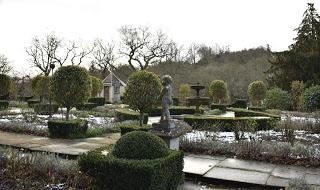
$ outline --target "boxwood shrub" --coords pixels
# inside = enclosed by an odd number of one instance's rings
[[[315,111],[320,109],[320,85],[315,85],[317,86],[313,86],[306,89],[303,95],[304,97],[304,104],[307,111]]]
[[[131,136],[127,142],[118,147],[118,151],[121,151],[122,157],[121,158],[117,157],[116,148],[118,143],[121,139],[116,143],[114,150],[110,150],[110,147],[97,149],[86,154],[81,155],[79,159],[79,165],[82,172],[92,177],[94,181],[94,188],[97,189],[122,190],[134,189],[135,190],[176,190],[182,176],[183,164],[183,157],[184,155],[182,151],[174,151],[168,150],[168,148],[165,144],[159,145],[158,140],[154,141],[153,137],[147,139],[135,134],[139,134],[143,133],[154,136],[151,133],[141,132],[131,132],[120,138]],[[132,152],[139,152],[137,159],[134,159],[137,157],[125,158],[129,153],[129,157]],[[148,146],[153,144],[152,151],[148,150]],[[133,141],[135,146],[131,146]],[[108,153],[103,155],[102,152]],[[135,151],[131,151],[133,147]],[[125,150],[126,154],[122,154]],[[153,153],[157,151],[157,155]],[[159,138],[156,135],[155,138]],[[140,153],[142,151],[145,153]]]
[[[0,110],[3,110],[8,108],[9,106],[9,101],[1,100],[0,101]]]
[[[79,110],[91,110],[96,107],[97,107],[97,104],[95,103],[89,102],[87,102],[83,104],[76,105],[76,109]]]
[[[40,101],[35,99],[29,99],[31,100],[27,100],[28,106],[32,108],[34,108],[32,107],[36,104],[39,104]]]
[[[87,121],[79,120],[68,120],[70,121],[62,120],[49,120],[48,123],[49,136],[55,138],[71,138],[84,137],[86,133],[88,128],[88,124]]]
[[[116,117],[117,121],[122,122],[122,121],[133,120],[138,120],[140,119],[139,112],[132,111],[128,109],[122,108],[114,110],[116,111]],[[146,124],[147,124],[148,120],[148,114],[144,114],[144,119],[143,123]]]
[[[87,101],[93,103],[94,103],[98,106],[102,106],[105,105],[106,101],[104,97],[95,97],[91,98]]]
[[[186,116],[185,118],[184,116],[184,121],[190,125],[193,129],[202,130],[217,130],[217,126],[219,131],[226,131],[230,132],[233,131],[233,127],[235,126],[237,122],[242,121],[255,121],[257,125],[256,124],[255,129],[256,131],[263,130],[269,130],[274,128],[275,120],[276,122],[277,118],[262,117],[258,118],[248,117],[215,117],[209,116],[211,117],[199,116]]]
[[[50,114],[50,104],[46,103],[47,104],[36,104],[33,106],[34,110],[35,113],[40,114],[46,115]],[[52,112],[52,113],[56,113],[58,112],[58,108],[59,108],[58,104],[51,104]]]
[[[235,113],[235,117],[261,117],[259,116],[264,117],[269,117],[281,119],[279,118],[282,116],[278,115],[277,115],[269,113],[259,111],[255,111],[246,109],[238,108],[227,108],[228,111],[233,111]]]
[[[231,104],[230,107],[239,108],[247,108],[248,101],[245,99],[237,99],[234,101],[235,102]]]
[[[170,114],[173,115],[192,114],[195,114],[196,111],[194,107],[177,106],[172,106],[168,109],[170,110]],[[160,107],[155,107],[153,108],[152,108],[147,111],[148,115],[152,117],[157,116],[161,116],[162,108]]]
[[[248,108],[248,109],[254,111],[258,111],[262,112],[266,110],[266,108],[264,107],[251,106],[249,107]]]

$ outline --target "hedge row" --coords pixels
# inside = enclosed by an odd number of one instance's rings
[[[41,114],[46,115],[50,114],[50,104],[36,104],[32,107],[34,108],[34,112],[38,114]],[[56,113],[58,112],[58,108],[59,108],[58,104],[51,104],[51,113]]]
[[[170,110],[170,114],[173,115],[192,114],[195,114],[196,111],[195,108],[191,107],[177,106],[171,106],[169,110]],[[152,117],[157,116],[161,116],[162,108],[160,107],[155,107],[157,108],[152,108],[147,111],[148,115]]]
[[[100,152],[105,149],[98,149],[80,156],[79,162],[80,170],[93,178],[96,189],[125,190],[129,189],[140,190],[176,190],[181,179],[183,167],[183,151],[170,151],[169,155],[165,157],[156,159],[144,159],[140,160],[128,159],[121,159],[117,158],[110,153],[108,155],[104,155]],[[112,152],[109,148],[108,152]]]
[[[217,126],[220,131],[229,131],[227,132],[233,131],[233,127],[237,124],[237,122],[245,121],[249,122],[252,121],[256,122],[255,130],[257,131],[262,130],[269,130],[274,128],[274,124],[277,119],[273,118],[265,117],[258,118],[246,117],[213,117],[193,116],[186,116],[185,118],[184,116],[184,121],[190,125],[193,129],[202,130],[209,130],[207,131],[213,130],[213,131],[217,130]]]
[[[48,128],[50,137],[57,138],[72,138],[81,137],[85,136],[86,133],[88,128],[88,123],[87,121],[79,120],[73,120],[69,121],[61,120],[49,120],[48,123]]]
[[[29,107],[34,108],[32,107],[36,104],[39,104],[40,101],[39,100],[31,99],[27,101]]]
[[[95,98],[91,98],[87,101],[93,103],[94,103],[98,106],[104,106],[106,102],[106,101],[104,97],[93,97]]]
[[[235,113],[235,117],[264,117],[279,118],[280,120],[281,116],[277,115],[264,112],[259,111],[255,111],[246,109],[238,108],[227,108],[228,111],[233,111]]]
[[[212,110],[215,109],[217,109],[223,112],[226,112],[227,111],[227,107],[230,105],[224,104],[211,104],[210,107]]]
[[[91,110],[96,107],[97,107],[97,104],[95,103],[87,102],[87,103],[76,105],[76,109],[79,110]]]
[[[120,122],[130,120],[139,120],[140,116],[139,112],[132,111],[128,109],[122,108],[114,110],[116,111],[116,118],[118,122]],[[148,114],[144,114],[144,119],[143,123],[146,124],[147,124],[148,120]]]
[[[0,101],[0,110],[3,110],[8,108],[9,106],[9,101],[1,100]]]

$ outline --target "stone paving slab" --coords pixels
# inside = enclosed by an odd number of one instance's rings
[[[279,165],[272,171],[271,175],[276,177],[285,178],[291,178],[289,179],[298,178],[302,178],[304,177],[306,173],[303,167],[289,166],[283,165]]]
[[[218,160],[208,159],[199,158],[195,157],[185,157],[184,160],[184,167],[183,172],[188,173],[196,174],[199,175],[203,175],[206,173],[221,161]]]
[[[265,185],[270,175],[271,174],[260,172],[252,171],[236,169],[228,168],[214,167],[214,168],[207,172],[204,176],[204,177],[209,178],[220,179],[224,180],[240,182],[247,183],[257,184],[261,185]]]
[[[291,179],[277,177],[275,176],[270,176],[267,181],[266,185],[271,186],[285,187],[288,186]]]
[[[269,173],[273,171],[276,166],[277,165],[267,163],[252,161],[239,160],[237,159],[227,158],[229,159],[226,159],[217,165],[217,167],[232,168],[245,170],[262,172],[267,173]]]
[[[306,174],[305,179],[306,180],[308,184],[316,185],[320,186],[320,175],[308,174]]]

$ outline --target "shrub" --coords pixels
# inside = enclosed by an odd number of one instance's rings
[[[50,104],[46,103],[47,104],[36,104],[33,106],[34,110],[35,113],[40,114],[46,115],[50,114],[50,108]],[[51,104],[51,111],[52,111],[51,113],[56,113],[58,112],[58,108],[59,108],[58,104]]]
[[[92,85],[91,96],[94,97],[98,96],[99,92],[100,93],[103,88],[103,86],[102,82],[99,78],[92,76],[91,77],[91,81]]]
[[[250,83],[248,87],[248,96],[252,105],[255,106],[260,106],[263,99],[265,98],[267,89],[265,83],[262,81],[255,81],[251,83]]]
[[[151,72],[145,71],[138,71],[134,73],[129,77],[128,82],[125,88],[124,98],[126,103],[132,108],[135,109],[139,110],[140,114],[140,126],[142,126],[144,119],[143,120],[144,114],[148,109],[152,107],[152,106],[158,99],[159,95],[161,91],[161,85],[160,80],[158,76]]]
[[[265,106],[269,109],[274,109],[287,110],[291,110],[292,108],[292,99],[289,93],[278,88],[273,88],[275,89],[268,90],[267,93],[265,101]]]
[[[180,101],[178,97],[174,97],[172,98],[173,102],[173,106],[179,106]]]
[[[35,99],[31,99],[27,101],[29,107],[33,108],[34,106],[35,105],[40,103],[40,101]]]
[[[97,104],[95,103],[87,102],[85,103],[76,105],[76,109],[79,110],[91,110],[96,107],[97,107]]]
[[[191,96],[191,90],[190,85],[186,84],[181,84],[179,88],[179,96],[181,100],[181,103],[182,101],[185,105],[186,103],[186,98]]]
[[[138,120],[138,121],[140,120],[140,116],[138,112],[132,111],[129,110],[124,108],[122,108],[114,110],[116,111],[116,117],[117,121],[122,122],[122,121],[133,120]],[[144,124],[147,124],[148,120],[148,114],[144,114],[143,121]]]
[[[0,74],[0,89],[1,89],[0,93],[0,97],[3,96],[7,96],[9,99],[9,96],[11,88],[12,82],[9,76],[8,76],[4,74]]]
[[[8,108],[9,106],[9,101],[1,100],[0,101],[0,110],[3,110]]]
[[[303,96],[304,88],[304,83],[301,81],[292,81],[291,86],[291,92],[292,96],[293,110],[295,110],[300,111],[300,112],[304,110]]]
[[[106,102],[104,97],[94,97],[96,98],[91,98],[87,101],[89,102],[97,104],[97,106],[104,106]]]
[[[279,115],[263,112],[259,111],[255,111],[246,109],[238,108],[227,108],[228,111],[233,111],[235,113],[235,117],[268,117],[280,119],[282,117],[280,116],[281,112]]]
[[[130,189],[141,190],[176,190],[182,176],[183,162],[183,151],[170,151],[163,141],[158,137],[149,133],[143,132],[133,132],[122,136],[115,146],[113,151],[108,148],[103,148],[92,151],[87,154],[81,155],[79,161],[80,170],[90,176],[94,179],[96,189],[103,189],[126,190],[130,187]],[[135,158],[139,159],[133,159],[119,158],[114,154],[119,154],[124,157]],[[147,159],[149,158],[156,158],[154,159]]]
[[[85,102],[89,99],[91,92],[91,79],[89,73],[83,68],[76,66],[63,66],[58,69],[54,74],[52,78],[52,91],[55,101],[63,106],[67,108],[66,120],[68,120],[70,111],[75,105],[81,104]]]
[[[152,126],[150,125],[146,125],[146,124],[141,127],[138,123],[134,124],[136,123],[130,123],[126,124],[119,124],[120,132],[121,130],[121,135],[123,135],[130,132],[135,131],[143,131],[147,132],[151,130],[152,128]]]
[[[232,117],[226,117],[206,116],[184,116],[184,121],[190,125],[193,129],[202,130],[209,130],[207,131],[214,130],[215,132],[217,125],[218,125],[220,129],[218,130],[223,131],[234,131],[234,127],[238,121],[254,121],[257,123],[256,126],[255,131],[264,130],[269,130],[274,128],[275,121],[279,119],[278,118],[274,118],[262,117],[258,118],[246,117],[240,117],[236,118]]]
[[[228,96],[227,85],[224,81],[220,80],[215,80],[211,82],[209,86],[209,93],[213,99],[214,102],[217,103],[221,104],[221,103],[226,101]]]
[[[131,132],[124,135],[118,140],[113,149],[112,153],[115,157],[119,158],[128,159],[139,159],[137,160],[146,159],[154,159],[164,157],[168,155],[169,153],[169,149],[165,142],[159,137],[151,133],[139,131],[134,131],[136,132]]]
[[[247,108],[247,105],[248,103],[246,99],[236,99],[235,102],[230,105],[230,107],[239,108]]]
[[[213,109],[217,109],[222,111],[224,114],[226,112],[228,105],[226,104],[211,104],[210,108],[213,110]]]
[[[38,75],[36,77],[32,79],[31,83],[33,94],[34,96],[39,98],[41,103],[42,102],[45,100],[48,100],[50,95],[50,81],[51,81],[50,77],[46,76]]]
[[[264,107],[259,107],[252,106],[248,107],[248,110],[257,111],[263,112],[267,109]]]
[[[306,89],[303,95],[304,97],[304,103],[306,110],[311,111],[315,111],[320,109],[320,85],[315,85],[317,86],[313,86]]]
[[[88,124],[87,121],[77,120],[68,121],[62,120],[49,120],[48,123],[48,128],[50,137],[59,138],[72,138],[81,137],[85,136],[86,133],[88,128]]]

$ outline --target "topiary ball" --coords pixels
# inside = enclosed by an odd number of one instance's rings
[[[154,159],[164,157],[168,155],[169,153],[169,149],[165,142],[159,137],[153,134],[146,132],[139,131],[135,131],[126,134],[121,137],[117,142],[114,147],[112,153],[115,157],[119,158],[128,159],[134,159],[138,160],[145,159]]]

